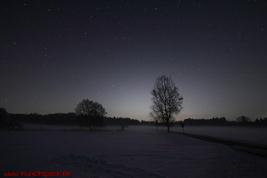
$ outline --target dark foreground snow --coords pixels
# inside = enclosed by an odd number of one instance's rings
[[[72,173],[72,177],[79,178],[126,178],[130,177],[143,178],[147,178],[151,177],[160,178],[168,177],[173,178],[228,178],[248,177],[255,178],[267,178],[267,159],[234,150],[227,146],[198,140],[175,133],[168,134],[162,131],[149,128],[137,129],[130,128],[125,131],[118,131],[114,130],[110,131],[58,131],[60,130],[47,131],[0,132],[0,163],[1,177],[4,171],[37,171],[35,170],[54,171],[67,170]]]

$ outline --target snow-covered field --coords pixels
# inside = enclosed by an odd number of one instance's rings
[[[201,135],[206,136],[211,136],[213,137],[227,139],[256,144],[265,145],[267,146],[267,128],[265,127],[258,127],[260,128],[254,127],[248,127],[228,126],[187,126],[183,129],[185,133]],[[181,127],[175,127],[171,130],[182,132],[182,131]]]
[[[231,178],[243,177],[267,178],[267,159],[234,150],[225,145],[207,142],[192,138],[176,133],[167,133],[163,130],[152,127],[129,127],[124,131],[120,131],[113,129],[98,131],[81,131],[77,130],[69,131],[56,130],[44,131],[28,131],[0,132],[0,163],[1,177],[4,171],[35,171],[40,170],[47,171],[54,170],[52,171],[69,170],[74,178],[126,178],[130,177],[143,178],[163,178],[167,177],[172,178]]]

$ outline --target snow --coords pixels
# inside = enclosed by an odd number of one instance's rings
[[[211,136],[213,137],[227,139],[240,141],[250,143],[263,145],[267,145],[267,128],[265,127],[248,127],[228,126],[185,126],[184,131],[186,133],[201,135],[206,136]],[[182,132],[182,131],[181,127],[175,127],[171,130],[175,131]]]
[[[41,170],[47,171],[51,170],[56,171],[67,170],[72,173],[72,177],[79,178],[126,178],[130,177],[147,178],[153,177],[158,178],[200,178],[241,177],[247,178],[254,177],[261,178],[266,178],[267,172],[267,159],[238,151],[224,145],[207,142],[175,133],[168,134],[165,130],[157,129],[153,127],[130,127],[123,131],[116,129],[109,129],[96,131],[76,130],[70,130],[28,131],[0,132],[0,168],[1,172],[10,170],[14,171]]]

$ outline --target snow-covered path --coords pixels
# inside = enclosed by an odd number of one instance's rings
[[[34,131],[12,132],[0,132],[0,165],[1,175],[3,175],[3,171],[14,170],[12,171],[42,170],[46,171],[51,170],[57,171],[64,170],[69,170],[74,178],[107,178],[111,177],[118,178],[136,177],[141,178],[157,177],[182,178],[215,178],[240,177],[244,178],[248,177],[267,178],[267,160],[263,158],[234,150],[227,146],[219,144],[207,142],[177,134],[169,134],[164,131],[157,131],[154,129],[129,129],[125,131],[98,131],[94,132],[78,131]]]

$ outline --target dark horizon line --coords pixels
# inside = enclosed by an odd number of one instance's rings
[[[176,120],[175,118],[175,122],[178,122],[190,119],[197,120],[207,120],[216,119],[220,119],[224,118],[225,120],[230,122],[232,121],[236,121],[237,118],[242,117],[246,117],[252,121],[256,121],[258,119],[263,119],[267,118],[267,116],[262,116],[253,118],[251,117],[245,116],[247,115],[240,114],[238,117],[230,119],[224,116],[218,117],[219,116],[205,117],[198,118],[192,117],[188,117],[182,120]],[[39,115],[43,116],[48,115],[67,114],[72,114],[76,115],[76,113],[74,112],[63,112],[45,113],[45,114],[33,112],[27,113],[14,113],[8,112],[8,114],[17,115]],[[134,118],[127,116],[105,116],[103,117],[110,118],[127,118],[142,121],[146,121],[151,122],[149,121],[154,121],[153,119],[147,120],[140,119],[138,118]]]

